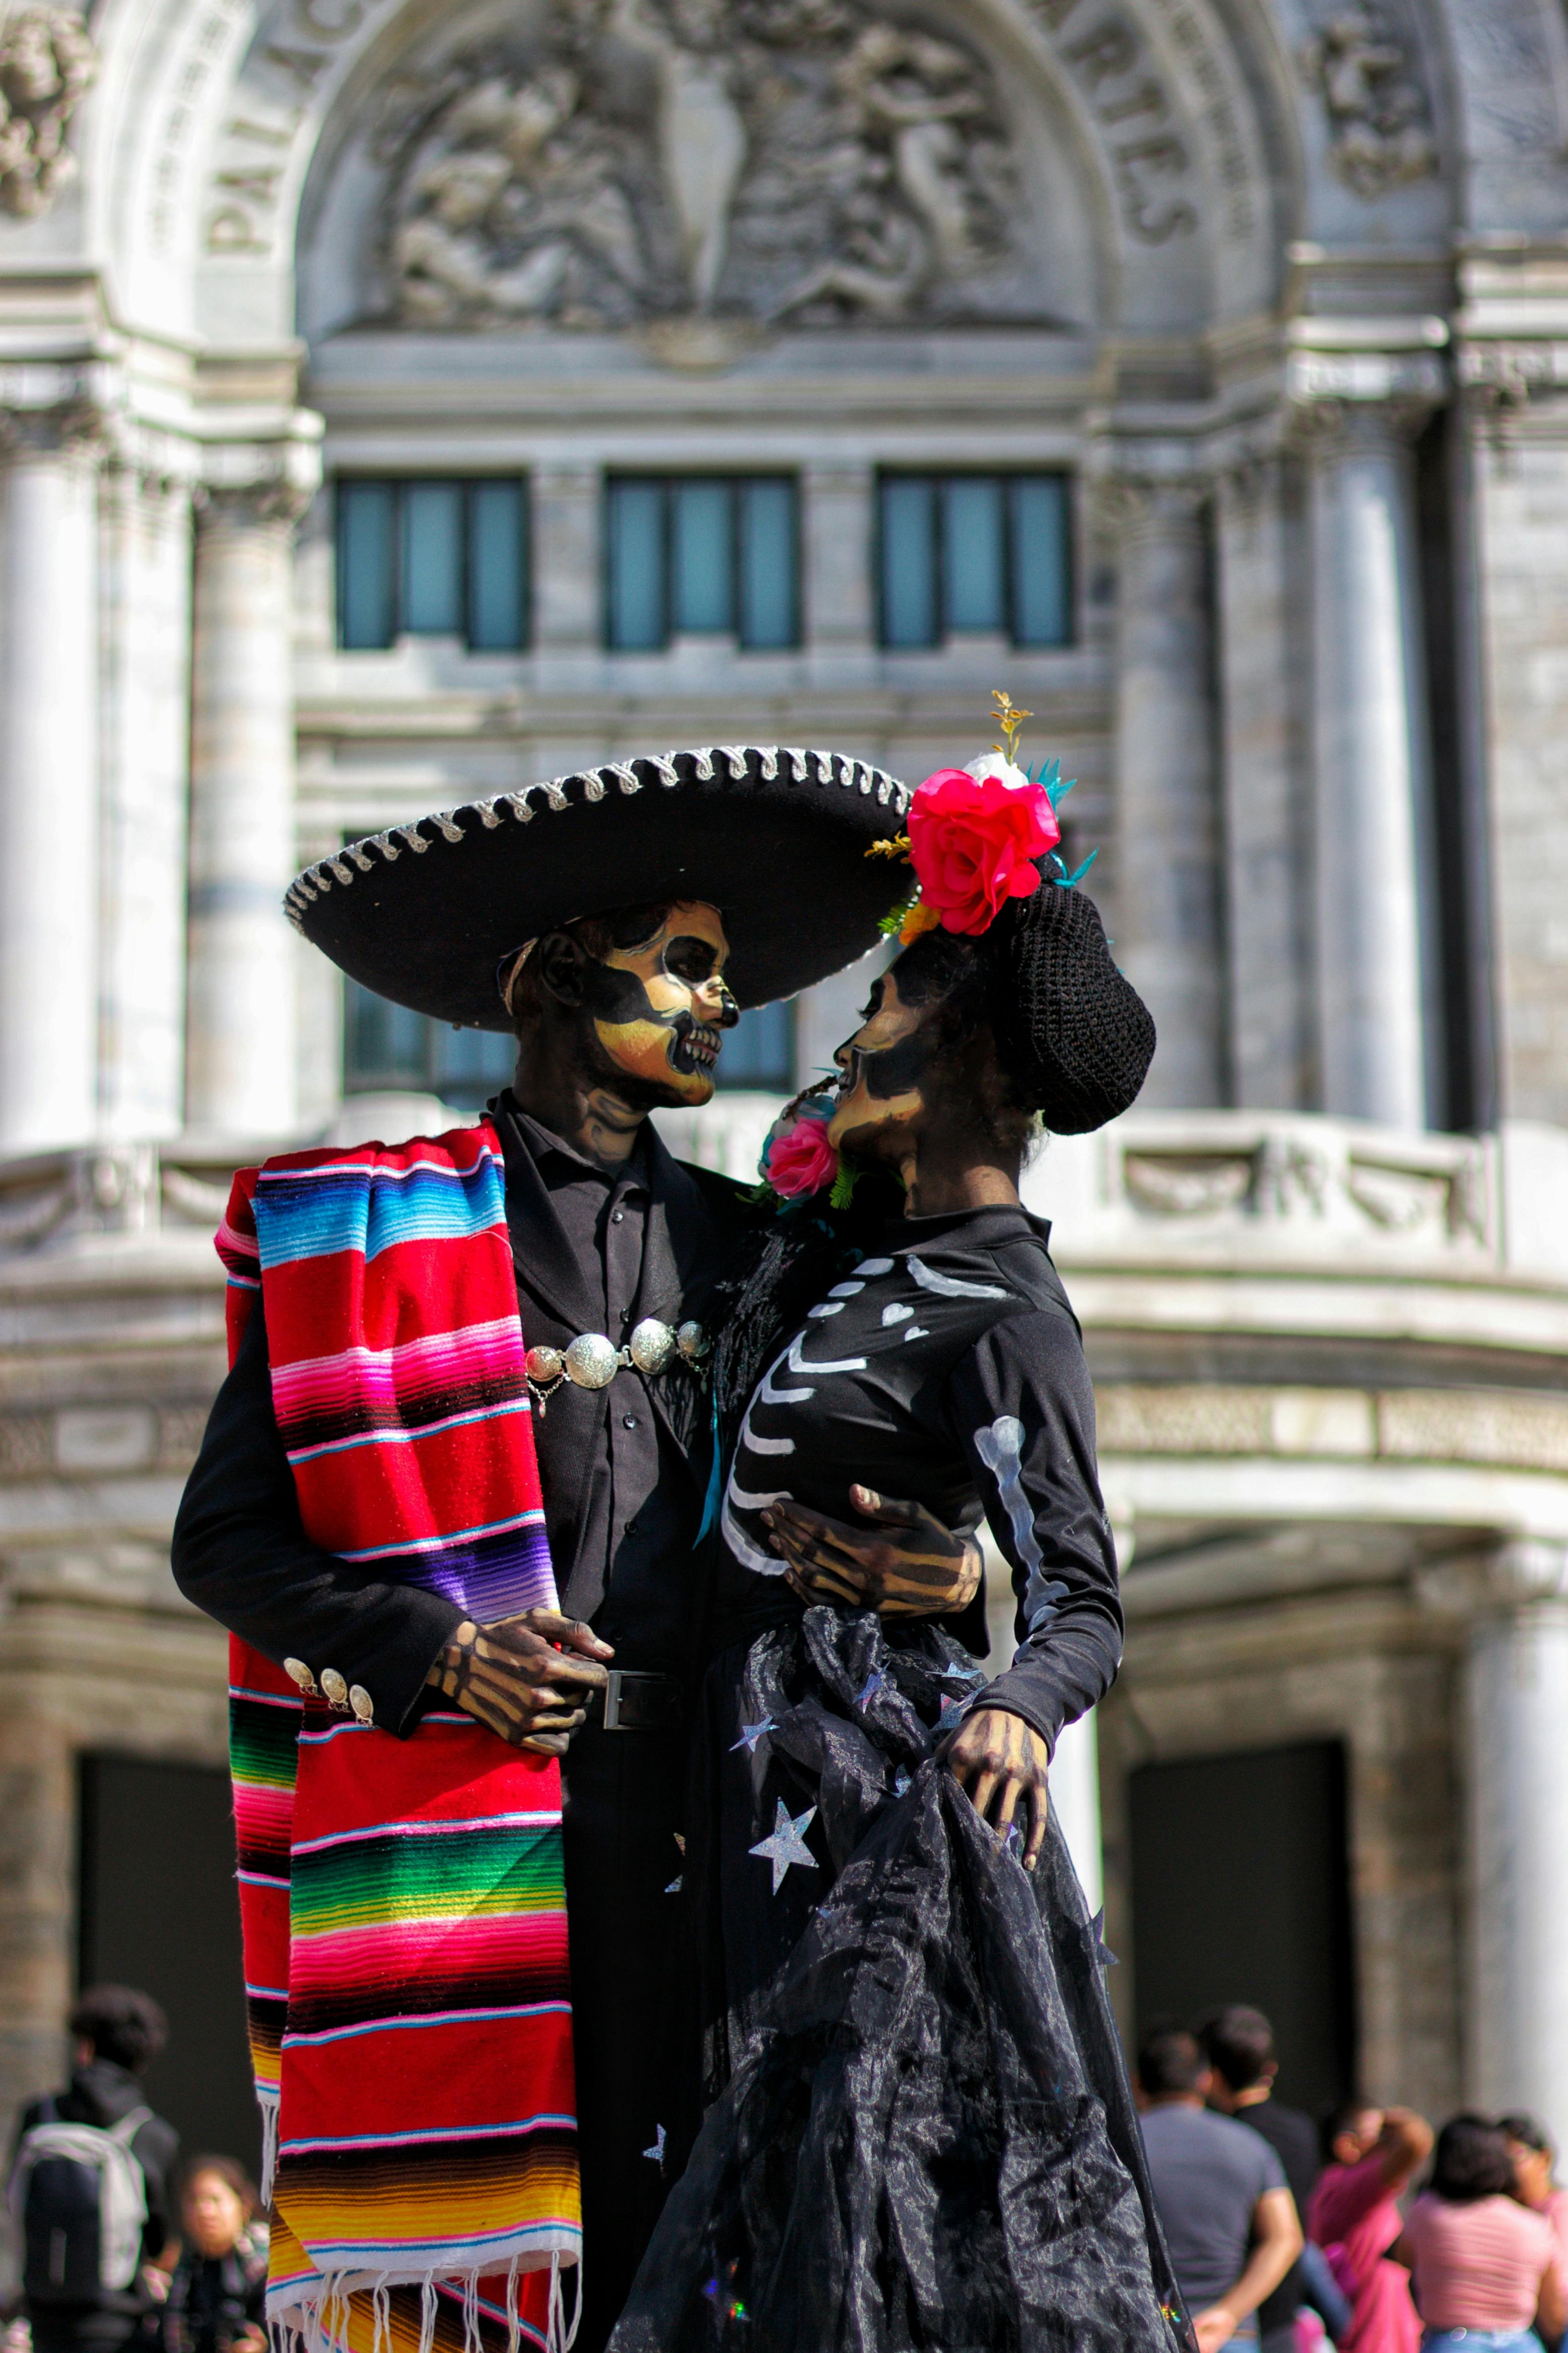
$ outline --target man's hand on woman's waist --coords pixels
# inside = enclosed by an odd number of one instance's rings
[[[871,1609],[887,1617],[952,1616],[966,1608],[979,1589],[983,1569],[982,1549],[973,1535],[947,1528],[918,1503],[884,1497],[862,1485],[849,1488],[851,1504],[868,1525],[847,1524],[784,1497],[762,1514],[774,1550],[785,1560],[785,1582],[806,1605],[828,1603]]]

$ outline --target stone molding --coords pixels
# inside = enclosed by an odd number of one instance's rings
[[[230,1176],[243,1156],[237,1145],[217,1145],[210,1155],[141,1142],[128,1142],[33,1156],[0,1165],[0,1262],[79,1250],[111,1237],[132,1240],[181,1234],[210,1238],[226,1207]],[[276,1138],[257,1146],[258,1153],[279,1147]]]
[[[1568,1473],[1568,1397],[1442,1387],[1396,1390],[1179,1381],[1168,1383],[1100,1383],[1097,1388],[1098,1435],[1101,1454],[1307,1458],[1450,1463]]]
[[[54,5],[28,5],[16,10],[0,26],[0,205],[16,216],[31,219],[47,211],[59,188],[77,174],[77,160],[64,142],[71,118],[98,71],[98,54],[80,11]]]
[[[1246,1261],[1298,1256],[1310,1261],[1370,1253],[1390,1265],[1418,1260],[1463,1267],[1498,1263],[1501,1244],[1493,1145],[1490,1140],[1397,1131],[1311,1113],[1133,1113],[1087,1140],[1053,1139],[1032,1188],[1056,1202],[1074,1258],[1086,1260],[1140,1247],[1177,1254],[1219,1247]]]

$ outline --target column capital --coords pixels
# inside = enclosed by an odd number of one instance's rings
[[[1299,447],[1328,453],[1413,439],[1432,414],[1450,397],[1450,376],[1444,358],[1433,348],[1346,348],[1301,345],[1292,350],[1287,362],[1286,388],[1292,438]]]
[[[68,363],[26,361],[0,364],[0,457],[10,460],[55,457],[96,465],[106,454],[121,403],[118,373],[108,362]]]
[[[297,523],[321,487],[322,419],[310,411],[294,411],[279,430],[252,439],[211,441],[202,450],[196,487],[198,526]]]
[[[1534,1606],[1568,1601],[1568,1543],[1535,1538],[1513,1538],[1480,1551],[1424,1567],[1415,1573],[1413,1585],[1420,1605],[1434,1616],[1477,1626],[1530,1612]]]
[[[1095,519],[1118,540],[1144,534],[1162,536],[1194,528],[1215,487],[1209,475],[1190,470],[1168,470],[1131,454],[1116,456],[1089,472],[1088,480]]]

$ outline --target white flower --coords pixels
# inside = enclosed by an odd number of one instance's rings
[[[993,750],[967,764],[964,772],[979,782],[995,779],[1010,789],[1028,789],[1031,781],[1022,768],[1006,758],[1000,751]]]

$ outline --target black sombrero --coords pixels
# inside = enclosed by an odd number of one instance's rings
[[[445,1022],[500,1031],[511,1026],[497,989],[497,963],[525,941],[578,917],[666,898],[706,901],[721,909],[732,945],[727,977],[742,1008],[786,997],[849,964],[877,944],[879,922],[899,894],[899,878],[867,849],[903,831],[911,796],[899,781],[866,763],[827,751],[728,745],[605,765],[457,807],[362,839],[299,874],[284,900],[291,923],[354,979],[377,994]]]

